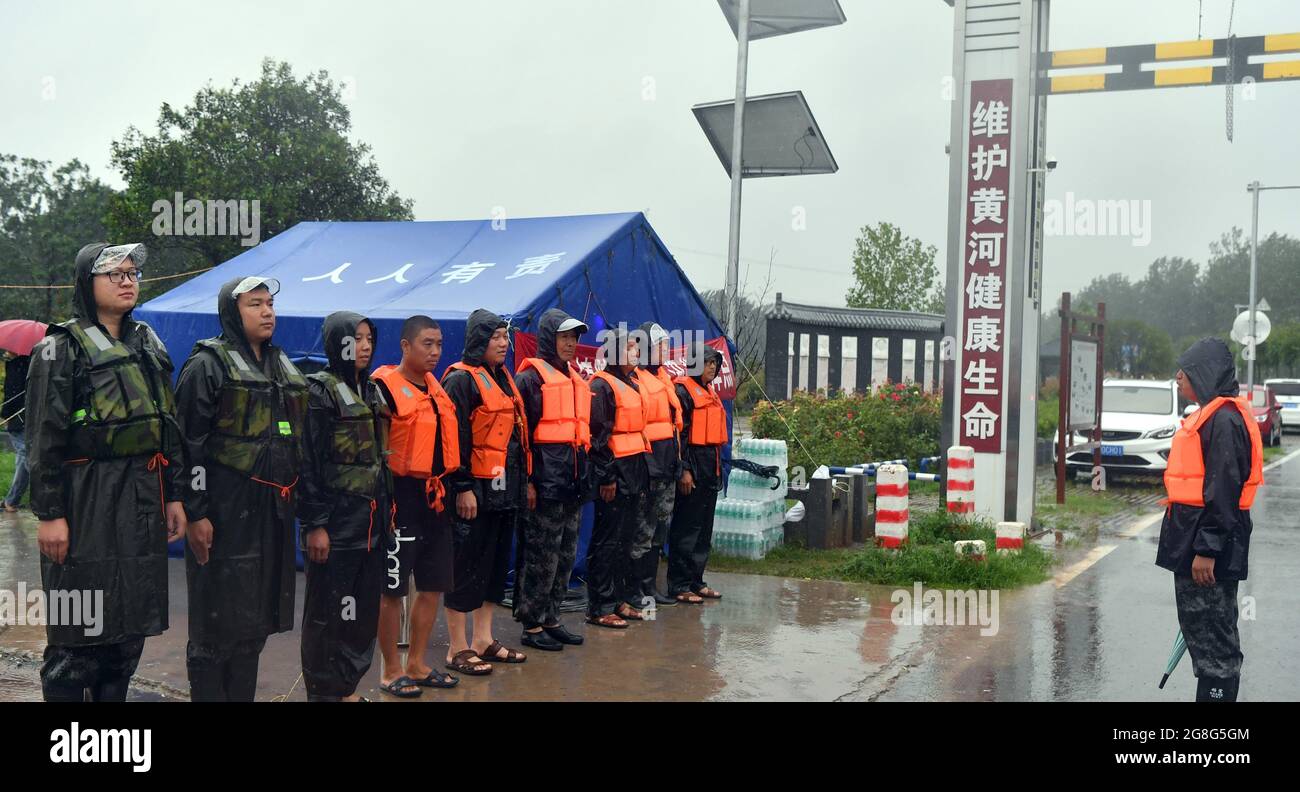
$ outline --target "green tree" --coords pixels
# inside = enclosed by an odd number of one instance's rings
[[[1236,304],[1247,304],[1249,297],[1250,240],[1241,229],[1234,228],[1211,246],[1211,255],[1201,281],[1205,299],[1202,310],[1197,312],[1203,323],[1198,329],[1206,333],[1228,332],[1238,311]],[[1273,233],[1259,240],[1258,250],[1257,297],[1266,299],[1270,307],[1268,314],[1274,324],[1300,320],[1300,241],[1285,235]]]
[[[1163,378],[1172,377],[1175,371],[1175,357],[1169,335],[1161,329],[1138,320],[1121,319],[1106,321],[1103,358],[1105,370],[1136,378],[1148,377]]]
[[[1105,302],[1107,319],[1136,319],[1141,316],[1141,294],[1135,286],[1124,274],[1113,273],[1109,275],[1094,277],[1090,284],[1072,297],[1072,310],[1095,315],[1097,303]]]
[[[36,286],[45,288],[0,289],[0,318],[27,318],[50,322],[63,320],[70,315],[72,288],[58,288],[73,283],[75,254],[84,244],[108,238],[104,219],[114,190],[90,176],[87,166],[75,159],[51,171],[49,162],[0,154],[0,274],[0,279],[5,285]]]
[[[845,296],[848,307],[888,309],[940,313],[944,311],[944,288],[939,276],[935,246],[924,246],[920,240],[905,236],[898,227],[885,221],[873,226],[864,226],[855,242],[852,269],[855,283]]]
[[[1205,296],[1199,282],[1199,267],[1194,261],[1177,257],[1160,257],[1149,266],[1146,277],[1135,285],[1139,304],[1139,315],[1125,318],[1138,318],[1165,331],[1171,337],[1178,337],[1195,332],[1201,320]]]
[[[1258,381],[1272,377],[1295,377],[1300,370],[1300,322],[1290,322],[1273,327],[1268,338],[1258,346],[1258,352],[1256,372]]]
[[[203,87],[190,105],[179,111],[163,103],[154,135],[132,127],[112,146],[112,162],[128,185],[113,201],[108,226],[114,240],[148,240],[153,255],[150,275],[170,274],[220,263],[246,250],[238,236],[154,236],[155,200],[173,201],[178,191],[187,200],[260,200],[260,236],[262,241],[306,220],[411,220],[412,202],[399,197],[381,175],[367,145],[350,141],[351,115],[342,98],[342,87],[323,70],[298,80],[287,63],[263,60],[260,78],[245,85],[236,80],[230,87]],[[170,289],[177,280],[162,285]]]

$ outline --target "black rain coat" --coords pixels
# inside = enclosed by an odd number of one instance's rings
[[[364,498],[356,494],[332,488],[324,477],[331,459],[335,428],[339,424],[335,403],[341,396],[318,374],[309,375],[308,417],[304,442],[306,458],[300,472],[298,511],[302,543],[308,531],[325,526],[329,535],[331,549],[374,549],[384,539],[389,526],[392,500],[391,481],[387,465],[381,462],[370,498]],[[384,431],[379,425],[387,411],[387,405],[367,370],[358,375],[354,359],[345,359],[346,339],[355,337],[360,322],[370,323],[375,349],[378,345],[376,324],[354,312],[340,311],[326,316],[322,330],[328,372],[344,382],[369,408],[375,417],[375,441],[382,460]]]
[[[1196,555],[1215,558],[1214,576],[1217,581],[1246,580],[1248,570],[1248,554],[1252,525],[1249,511],[1238,508],[1242,488],[1250,473],[1251,451],[1248,430],[1239,411],[1230,407],[1219,408],[1199,430],[1205,470],[1202,507],[1180,504],[1169,504],[1161,527],[1156,564],[1179,575],[1189,576],[1192,562]],[[1237,397],[1240,391],[1232,355],[1226,344],[1218,338],[1205,338],[1190,347],[1176,362],[1190,380],[1199,404],[1206,404],[1217,396]]]
[[[262,639],[274,633],[293,629],[296,576],[294,538],[296,487],[283,498],[279,488],[255,480],[208,459],[207,442],[215,423],[225,377],[224,367],[213,350],[197,344],[180,372],[177,388],[178,411],[189,465],[195,472],[183,500],[190,521],[209,518],[213,526],[213,541],[207,565],[198,565],[187,542],[186,553],[190,640],[196,644],[215,645]],[[267,442],[257,460],[257,478],[287,486],[298,478],[302,455],[300,425],[292,428],[298,445]],[[233,290],[242,278],[235,278],[222,286],[217,299],[222,338],[242,351],[249,364],[258,362],[244,333]],[[262,345],[261,371],[271,380],[282,383],[278,348],[268,341]],[[274,409],[272,425],[289,417],[283,399]]]
[[[681,451],[678,435],[672,437],[651,442],[651,451],[646,458],[650,479],[660,481],[677,481],[682,473]],[[656,350],[642,350],[642,358],[649,363],[642,367],[649,375],[657,375],[660,366],[655,360]],[[646,339],[650,337],[650,329],[655,323],[647,322],[638,327]],[[670,406],[670,414],[675,418],[676,409]]]
[[[51,624],[47,629],[48,644],[61,646],[117,644],[140,636],[158,635],[168,627],[167,552],[163,501],[179,500],[185,483],[183,454],[174,415],[166,415],[163,424],[163,465],[146,456],[71,461],[70,441],[73,412],[88,408],[92,388],[87,371],[90,361],[65,328],[51,324],[44,339],[33,350],[27,378],[25,425],[33,513],[41,520],[66,519],[69,527],[69,548],[64,564],[56,564],[41,555],[42,582],[46,591],[103,591],[102,623],[88,631],[84,626]],[[156,385],[169,389],[173,367],[164,345],[145,323],[134,321],[128,311],[121,326],[121,341],[147,368],[159,373]],[[92,320],[106,336],[108,331],[98,321],[90,269],[105,244],[86,245],[76,257],[73,317]]]
[[[498,511],[526,508],[526,467],[517,427],[508,441],[504,487],[500,489],[494,488],[491,480],[473,478],[471,471],[471,455],[473,444],[471,415],[482,403],[481,397],[468,372],[455,370],[447,373],[441,384],[456,407],[461,468],[446,477],[447,488],[453,496],[465,491],[474,490],[479,510]],[[497,329],[509,326],[499,316],[485,309],[475,309],[467,319],[464,350],[461,359],[468,366],[484,366],[483,358],[488,342]],[[502,365],[492,371],[493,380],[505,393],[510,393],[510,372]],[[454,497],[450,507],[454,508]]]
[[[539,498],[567,502],[586,501],[592,498],[590,479],[590,463],[586,450],[559,443],[542,443],[530,442],[533,461],[533,471],[530,479],[537,491]],[[548,309],[540,318],[538,328],[538,356],[560,372],[567,372],[570,367],[556,353],[557,328],[570,316],[561,309]],[[516,374],[516,384],[524,403],[531,438],[542,416],[543,407],[541,374],[535,369],[531,368]]]
[[[721,468],[721,446],[696,446],[688,444],[694,416],[695,405],[685,385],[675,384],[678,398],[682,405],[684,426],[681,432],[683,470],[691,472],[695,486],[715,490],[722,490],[723,478],[719,472]],[[720,353],[710,347],[704,346],[702,352],[695,350],[691,354],[703,354],[705,361],[714,360],[720,368],[722,359]],[[692,378],[703,387],[700,376],[696,375]]]
[[[615,396],[611,386],[603,378],[592,378],[590,385],[592,396],[591,417],[592,445],[591,456],[594,481],[597,487],[617,483],[617,496],[635,495],[648,491],[650,482],[646,454],[642,453],[616,458],[609,446],[617,408]],[[610,364],[606,371],[640,393],[635,379],[622,373],[616,365]]]

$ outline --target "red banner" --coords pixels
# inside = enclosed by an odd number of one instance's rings
[[[965,225],[962,274],[962,320],[956,336],[961,340],[960,397],[960,444],[972,447],[976,452],[997,453],[1001,451],[1005,320],[1004,293],[1008,244],[1012,85],[1012,80],[985,80],[971,82]]]
[[[734,399],[736,391],[736,377],[725,338],[719,337],[705,342],[708,346],[720,352],[722,356],[721,370],[709,386],[724,400]],[[587,379],[606,366],[604,360],[599,358],[600,347],[579,344],[574,364]],[[521,331],[515,333],[515,361],[537,356],[537,338],[535,334]],[[672,377],[685,374],[686,347],[671,347],[670,358],[663,363]]]

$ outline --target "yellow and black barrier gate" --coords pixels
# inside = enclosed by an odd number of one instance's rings
[[[1041,94],[1060,94],[1191,86],[1238,84],[1245,82],[1300,80],[1300,33],[1285,34],[1219,38],[1156,44],[1053,51],[1040,54]],[[1277,58],[1287,54],[1297,54],[1296,58]]]

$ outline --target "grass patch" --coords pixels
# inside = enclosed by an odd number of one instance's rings
[[[1263,449],[1263,460],[1266,464],[1274,459],[1289,453],[1290,449],[1279,446],[1273,447],[1265,446]]]
[[[919,582],[927,586],[943,588],[1012,588],[1039,583],[1048,578],[1055,557],[1041,548],[1028,542],[1020,555],[999,556],[994,552],[995,534],[991,523],[950,516],[944,510],[917,515],[909,524],[909,544],[896,552],[874,547],[828,550],[814,550],[793,546],[776,548],[760,561],[715,555],[710,558],[709,567],[718,571],[904,586]],[[982,563],[960,556],[953,549],[953,542],[962,539],[983,539],[989,553]]]
[[[1128,505],[1122,498],[1108,490],[1094,491],[1089,487],[1067,486],[1064,505],[1055,503],[1055,487],[1041,489],[1035,507],[1035,516],[1041,529],[1067,531],[1094,537],[1098,531],[1098,524],[1104,519],[1127,509]]]
[[[913,480],[908,482],[909,488],[909,494],[920,494],[931,493],[937,496],[940,490],[939,483],[934,481],[925,481]]]
[[[15,455],[10,445],[7,437],[0,436],[0,499],[4,498],[12,484],[15,467]],[[24,493],[24,502],[27,501],[27,493]]]

